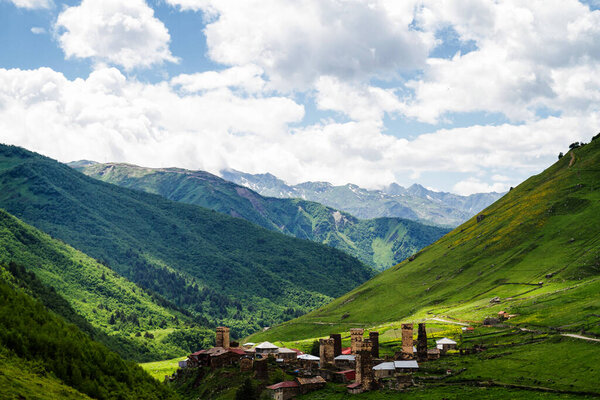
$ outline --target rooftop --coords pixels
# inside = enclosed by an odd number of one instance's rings
[[[318,361],[320,361],[320,358],[309,354],[302,354],[304,355],[299,355],[297,358],[301,360]]]
[[[457,342],[445,337],[441,339],[436,341],[436,344],[457,344]]]
[[[325,379],[323,377],[319,376],[314,376],[316,377],[306,378],[297,378],[298,383],[301,385],[311,384],[326,383]]]
[[[351,361],[355,361],[355,355],[347,355],[343,354],[334,358],[334,360],[338,360],[339,361],[344,360]]]
[[[262,349],[260,350],[267,349],[278,349],[278,346],[275,345],[267,341],[261,343],[254,348],[258,349]]]
[[[295,381],[285,381],[269,386],[267,386],[267,389],[276,390],[276,389],[287,388],[299,387],[299,384]]]

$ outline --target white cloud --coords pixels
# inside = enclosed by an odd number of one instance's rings
[[[185,74],[179,75],[171,79],[171,85],[181,88],[182,91],[189,92],[198,92],[223,88],[238,88],[250,93],[254,93],[261,92],[265,86],[265,82],[262,77],[263,71],[261,68],[254,65],[245,65],[247,66],[234,67],[220,71],[210,71],[193,74]]]
[[[8,0],[11,2],[17,7],[21,8],[32,9],[46,9],[54,7],[54,2],[51,0]]]
[[[457,54],[451,59],[429,59],[422,77],[407,83],[415,92],[413,101],[407,109],[407,114],[429,123],[436,123],[445,113],[479,111],[501,113],[513,121],[525,121],[535,119],[540,108],[562,111],[577,109],[585,113],[591,107],[597,110],[598,77],[586,75],[597,67],[600,56],[600,11],[591,12],[589,8],[575,0],[543,0],[471,1],[471,6],[465,6],[464,1],[426,0],[418,19],[425,30],[435,30],[448,26],[454,28],[463,41],[473,40],[477,49],[467,54]],[[563,83],[568,80],[581,83],[576,93]]]
[[[471,178],[459,182],[453,186],[453,192],[463,195],[470,195],[475,193],[494,192],[498,192],[500,193],[508,190],[509,186],[504,183],[497,183],[489,184],[481,181],[475,178]]]
[[[44,34],[47,33],[45,29],[41,27],[32,27],[31,30],[32,33],[38,35]]]
[[[326,75],[344,79],[362,79],[379,75],[388,77],[402,70],[421,69],[434,42],[432,34],[410,29],[415,1],[403,2],[402,12],[390,13],[385,1],[366,2],[355,0],[304,0],[300,1],[256,0],[243,1],[227,0],[201,1],[187,0],[167,0],[171,4],[186,9],[201,10],[209,16],[205,31],[210,56],[214,61],[227,65],[239,65],[254,64],[262,67],[270,78],[272,86],[279,89],[308,88],[319,76]]]
[[[327,180],[337,184],[354,183],[367,187],[381,187],[406,176],[417,176],[425,172],[449,171],[475,175],[485,170],[538,172],[556,159],[556,155],[573,141],[588,140],[594,132],[590,128],[600,126],[600,114],[545,119],[522,125],[481,126],[439,131],[408,140],[382,134],[380,121],[373,119],[340,123],[331,121],[303,127],[296,126],[304,116],[304,107],[291,100],[278,96],[265,97],[237,93],[222,86],[196,93],[175,90],[169,81],[149,84],[127,79],[115,67],[95,70],[87,79],[70,80],[49,68],[30,71],[0,69],[0,142],[20,145],[61,160],[90,159],[101,161],[125,161],[148,166],[174,166],[218,172],[225,167],[256,173],[269,171],[291,182],[311,180]],[[496,183],[486,184],[493,189],[509,184],[497,178]],[[465,183],[455,190],[468,191]]]
[[[394,91],[366,85],[354,85],[341,81],[337,78],[328,76],[321,76],[316,83],[316,104],[320,109],[338,111],[343,113],[355,121],[370,120],[381,121],[385,113],[400,113],[404,108],[404,104],[399,100]]]
[[[176,62],[169,49],[170,36],[167,29],[161,21],[154,17],[154,10],[148,6],[144,0],[83,0],[80,5],[66,8],[58,17],[55,27],[59,33],[58,41],[67,58],[91,58],[98,62],[107,62],[121,66],[128,70],[135,68],[146,68],[165,61]]]

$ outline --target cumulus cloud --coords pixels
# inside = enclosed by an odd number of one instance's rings
[[[59,33],[58,41],[67,58],[90,58],[96,61],[109,63],[122,66],[127,70],[135,68],[145,68],[165,62],[176,62],[177,60],[171,53],[169,49],[170,36],[167,29],[161,21],[154,17],[154,10],[148,6],[144,0],[83,0],[79,6],[68,7],[59,14],[55,27]]]
[[[411,28],[415,1],[402,2],[402,10],[389,11],[387,1],[366,2],[355,0],[336,1],[332,0],[304,0],[300,1],[254,0],[241,2],[233,0],[198,1],[190,0],[166,0],[173,5],[178,5],[183,9],[202,10],[209,18],[205,31],[210,56],[214,61],[227,65],[239,65],[254,64],[263,68],[270,78],[272,87],[284,90],[297,88],[306,89],[320,76],[324,75],[347,79],[363,79],[373,76],[394,74],[398,71],[417,69],[423,66],[434,40],[432,34]]]
[[[500,193],[508,190],[509,189],[508,185],[504,183],[498,182],[491,184],[486,183],[479,180],[475,178],[471,178],[459,182],[453,186],[453,192],[463,195],[470,195],[475,193],[492,192],[498,192]]]
[[[370,120],[381,121],[385,113],[394,114],[401,112],[404,108],[404,104],[391,89],[386,90],[381,88],[367,85],[361,85],[351,84],[342,81],[337,78],[328,76],[321,76],[316,83],[316,103],[319,108],[323,110],[331,110],[340,112],[357,121],[366,120]]]
[[[62,74],[47,68],[29,71],[0,69],[0,142],[20,145],[61,160],[90,159],[101,161],[125,161],[148,166],[178,166],[217,173],[226,167],[256,173],[269,171],[293,183],[308,180],[327,180],[337,184],[354,183],[367,187],[381,187],[408,175],[416,176],[429,171],[445,171],[477,174],[483,170],[518,170],[536,172],[547,166],[570,142],[590,139],[590,127],[600,124],[600,113],[582,117],[552,117],[522,125],[480,126],[438,131],[408,140],[383,134],[380,122],[374,119],[344,122],[327,121],[308,126],[297,126],[304,116],[304,107],[285,97],[241,94],[222,86],[197,92],[178,91],[169,81],[150,84],[128,79],[115,68],[100,68],[84,79],[69,80]],[[505,187],[509,183],[499,179],[483,189]],[[455,189],[467,193],[467,185],[463,184]]]
[[[51,0],[8,0],[11,2],[17,7],[21,8],[30,9],[46,9],[54,7],[54,2]]]
[[[424,30],[437,30],[450,26],[458,33],[461,40],[474,42],[477,49],[466,54],[458,53],[450,59],[429,59],[422,77],[409,82],[407,86],[414,90],[414,98],[406,114],[430,123],[436,123],[446,113],[483,111],[501,113],[511,120],[517,122],[536,119],[540,108],[562,111],[576,109],[586,113],[597,108],[598,77],[586,75],[596,69],[600,58],[600,11],[593,11],[576,0],[543,0],[471,1],[468,7],[461,1],[425,0],[425,6],[416,17]],[[569,79],[579,83],[577,94],[566,83]]]
[[[247,66],[234,67],[219,71],[210,71],[193,74],[181,74],[171,79],[171,85],[178,87],[183,91],[188,92],[198,92],[223,88],[236,88],[251,93],[261,92],[265,86],[265,82],[262,77],[263,71],[261,68],[254,65],[245,65]]]

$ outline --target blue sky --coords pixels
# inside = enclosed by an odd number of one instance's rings
[[[484,191],[503,191],[549,166],[572,141],[586,141],[600,130],[600,3],[596,1],[554,0],[456,0],[361,1],[357,0],[250,0],[243,2],[228,0],[83,0],[0,0],[0,142],[20,145],[66,162],[78,159],[128,162],[148,166],[175,166],[214,172],[229,168],[255,173],[269,172],[291,183],[317,180],[379,188],[394,182],[407,186],[415,182],[434,189],[466,194]]]

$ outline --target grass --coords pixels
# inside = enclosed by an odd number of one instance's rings
[[[150,374],[154,378],[162,382],[166,375],[171,375],[179,368],[178,363],[188,358],[185,356],[177,358],[168,360],[153,362],[141,363],[140,366]]]
[[[441,387],[430,386],[423,388],[412,388],[402,392],[386,390],[368,392],[356,395],[350,395],[344,386],[338,385],[328,384],[324,390],[313,392],[296,398],[299,400],[337,400],[356,399],[375,400],[386,399],[419,400],[442,399],[452,400],[475,399],[504,400],[535,400],[584,399],[590,397],[567,394],[548,393],[525,390],[501,388],[497,387],[457,386],[439,386]]]
[[[352,327],[370,327],[402,321],[415,322],[435,316],[471,323],[478,322],[502,310],[519,315],[510,320],[511,324],[549,330],[561,327],[577,333],[582,329],[599,334],[599,321],[591,316],[600,314],[599,282],[600,268],[600,167],[600,139],[585,146],[571,151],[577,161],[569,167],[570,154],[539,175],[531,177],[481,213],[484,217],[478,223],[477,218],[471,219],[416,255],[414,261],[404,261],[323,307],[306,315],[250,337],[251,341],[303,339],[327,335],[331,332],[346,332]],[[500,297],[500,304],[489,302],[494,297]]]
[[[56,399],[75,400],[89,400],[89,397],[66,385],[56,378],[38,369],[37,374],[35,366],[24,360],[14,357],[9,357],[3,354],[0,357],[0,399],[15,400],[19,399],[38,400],[52,400]]]

